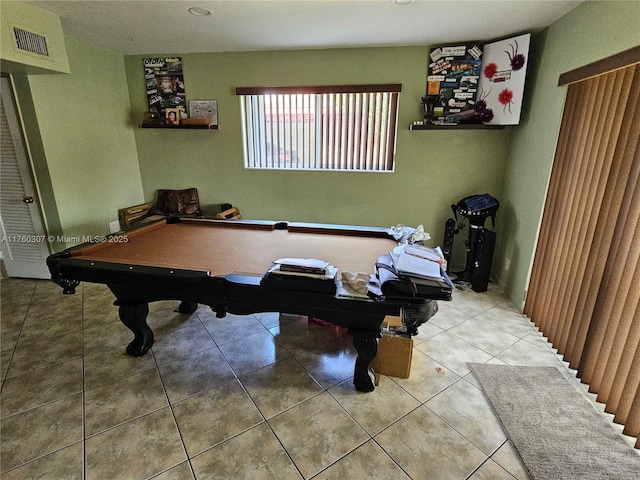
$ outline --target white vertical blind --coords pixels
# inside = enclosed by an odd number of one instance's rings
[[[394,171],[395,140],[397,119],[398,86],[391,85],[388,91],[328,91],[332,87],[325,87],[316,92],[307,93],[308,87],[297,92],[295,88],[275,92],[271,89],[238,89],[243,113],[243,124],[245,167],[260,169],[300,169],[354,171]]]

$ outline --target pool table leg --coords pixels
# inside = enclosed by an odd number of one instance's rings
[[[377,354],[378,343],[376,337],[366,336],[355,334],[353,336],[353,344],[357,353],[357,358],[355,363],[354,378],[354,385],[358,391],[367,392],[373,391],[375,387],[374,385],[375,375],[373,371],[369,366]]]
[[[116,302],[119,307],[119,316],[122,323],[134,333],[134,338],[129,344],[126,349],[127,354],[135,357],[139,357],[147,353],[153,344],[154,340],[153,332],[148,325],[146,320],[149,310],[148,303],[124,303]]]
[[[194,313],[197,309],[198,307],[198,303],[186,301],[182,301],[177,309],[177,312],[181,313],[188,314]]]

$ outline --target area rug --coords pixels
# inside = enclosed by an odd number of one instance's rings
[[[535,480],[576,480],[580,479],[597,480],[640,480],[640,457],[622,438],[613,427],[577,389],[569,379],[564,378],[556,367],[523,367],[481,364],[468,364],[501,422],[506,433],[523,462],[531,478]]]

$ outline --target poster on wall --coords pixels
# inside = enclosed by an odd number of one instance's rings
[[[530,33],[488,44],[484,46],[482,70],[478,86],[478,93],[476,107],[476,114],[480,122],[491,125],[515,125],[519,123],[522,105],[526,71],[528,62],[528,54],[530,39]]]
[[[427,95],[422,99],[425,106],[425,119],[434,124],[445,124],[454,125],[475,120],[475,102],[482,60],[483,51],[480,47],[474,44],[469,45],[444,46],[431,49],[427,77]]]
[[[161,118],[165,118],[165,110],[168,108],[185,108],[186,102],[186,98],[184,80],[182,66],[182,60],[179,56],[170,58],[146,58],[143,60],[148,104],[149,111],[158,113]]]

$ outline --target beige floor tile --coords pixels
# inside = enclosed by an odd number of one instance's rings
[[[482,452],[427,408],[421,406],[376,436],[375,440],[403,469],[413,480],[459,480],[465,478],[488,458]]]
[[[83,446],[81,441],[21,466],[2,475],[2,480],[27,480],[46,479],[83,480],[84,463]]]
[[[118,346],[85,355],[84,360],[84,386],[86,390],[92,389],[104,384],[113,382],[121,378],[139,373],[151,369],[155,369],[156,365],[151,351],[141,357],[134,357],[127,354],[123,344]]]
[[[36,281],[35,287],[31,304],[33,305],[42,302],[47,302],[51,300],[57,300],[65,297],[62,288],[53,282],[49,281]],[[81,296],[83,291],[83,284],[76,287],[74,295]]]
[[[22,324],[20,324],[16,326],[11,326],[5,327],[0,329],[0,348],[3,352],[8,350],[12,353],[16,346],[20,333]]]
[[[266,423],[263,423],[191,459],[194,471],[198,480],[240,479],[263,480],[300,480],[302,477]]]
[[[533,331],[521,338],[541,348],[554,350],[552,351],[557,352],[544,336],[541,333],[534,329]]]
[[[60,297],[55,297],[45,301],[33,301],[28,308],[26,322],[40,321],[48,319],[55,319],[61,315],[69,313],[78,316],[82,314],[82,295],[60,295]]]
[[[30,301],[38,281],[29,279],[12,278],[8,279],[2,278],[0,281],[0,301],[4,302],[10,298],[23,297]]]
[[[214,313],[209,311],[203,321],[205,327],[215,341],[217,345],[222,345],[228,342],[241,339],[255,333],[264,332],[266,329],[258,320],[254,315],[240,315],[228,314],[223,318],[216,318]],[[204,317],[203,313],[199,313],[200,318]]]
[[[239,377],[241,381],[265,418],[269,418],[321,392],[322,388],[304,369],[294,358],[288,358],[243,376]]]
[[[495,328],[501,330],[505,331],[517,337],[521,338],[528,334],[534,330],[534,326],[523,314],[500,307],[496,306],[476,316],[476,318],[483,320]]]
[[[31,302],[32,293],[28,294],[13,293],[12,289],[5,293],[6,288],[2,287],[2,292],[0,302],[2,309],[2,316],[0,316],[0,327],[5,328],[9,326],[20,326],[24,321]]]
[[[461,379],[425,403],[427,407],[487,455],[492,455],[507,439],[499,421],[495,415],[491,406],[482,391],[465,380]]]
[[[351,380],[345,381],[329,390],[334,399],[348,412],[369,435],[373,436],[416,408],[420,406],[420,402],[388,378],[381,381],[374,391],[366,394],[356,391]],[[375,404],[375,408],[370,407]]]
[[[291,354],[281,343],[277,341],[269,331],[263,330],[263,331],[249,335],[242,338],[224,343],[219,346],[220,350],[226,358],[236,375],[244,375],[291,356]]]
[[[418,335],[413,336],[414,346],[442,332],[444,329],[440,327],[434,323],[431,320],[426,323],[420,326],[418,330]]]
[[[552,350],[540,347],[525,340],[520,340],[495,357],[510,365],[535,366],[557,366],[564,370],[564,368],[561,362]]]
[[[5,383],[0,394],[1,402],[1,414],[3,418],[18,413],[28,410],[76,393],[81,393],[83,389],[82,370],[82,358],[76,358],[68,361],[8,378]]]
[[[83,332],[84,336],[84,351],[85,355],[91,355],[103,351],[118,348],[125,352],[126,347],[134,338],[133,334],[117,317],[112,320],[99,325],[95,324],[89,327],[85,327]]]
[[[180,313],[171,308],[154,311],[150,311],[147,318],[147,323],[153,331],[155,336],[160,336],[180,328],[201,324],[200,317],[196,313],[188,314]]]
[[[501,467],[490,459],[486,459],[488,460],[480,466],[469,478],[469,480],[513,480],[513,476],[512,476]]]
[[[236,377],[217,347],[213,347],[207,350],[181,358],[173,362],[159,366],[161,377],[170,402],[174,403],[192,395],[217,386],[235,379]]]
[[[369,437],[363,429],[351,418],[329,394],[325,392],[312,398],[269,420],[269,424],[297,467],[305,478],[310,478],[367,441]]]
[[[13,325],[20,325],[24,322],[30,303],[31,296],[16,296],[7,298],[4,295],[0,302],[2,306],[2,316],[0,319],[0,326],[3,328]]]
[[[469,288],[464,290],[454,290],[453,295],[453,299],[451,303],[440,302],[470,316],[475,316],[495,306],[495,300],[488,296],[474,292]]]
[[[119,313],[119,307],[113,305],[115,298],[113,294],[109,292],[98,294],[87,300],[85,296],[83,307],[83,324],[84,328],[98,327],[107,324],[120,324]]]
[[[195,478],[193,475],[192,469],[190,463],[187,461],[169,469],[162,473],[158,475],[153,477],[153,480],[194,480]]]
[[[464,376],[470,371],[467,366],[467,362],[483,363],[492,358],[492,355],[446,331],[429,339],[414,347],[418,350],[424,353],[445,367],[460,376]]]
[[[184,462],[187,458],[174,419],[168,407],[162,409],[118,426],[86,440],[86,480],[121,479],[148,478]]]
[[[84,299],[92,298],[97,295],[105,295],[109,294],[109,295],[113,296],[112,292],[107,285],[101,284],[87,283],[83,283],[83,295]]]
[[[338,338],[327,342],[296,354],[295,357],[303,366],[312,377],[325,389],[330,388],[348,379],[352,381],[354,372],[354,367],[357,356],[355,350],[348,346]]]
[[[82,356],[83,351],[82,346],[82,331],[77,331],[57,338],[56,341],[42,340],[35,342],[24,343],[19,340],[12,359],[8,372],[8,377],[28,372],[32,370],[42,368]]]
[[[496,355],[519,340],[520,338],[503,330],[497,329],[491,324],[478,317],[474,317],[448,330],[448,332],[481,349],[493,355]]]
[[[370,440],[341,459],[313,478],[313,480],[335,480],[339,479],[360,480],[387,479],[400,480],[409,480],[411,479],[375,442]]]
[[[218,444],[251,428],[264,421],[264,419],[255,405],[240,384],[234,380],[218,387],[207,390],[175,404],[172,407],[180,433],[185,444],[188,455],[192,457]]]
[[[506,304],[510,304],[510,302],[505,295],[502,289],[491,282],[488,287],[487,291],[483,292],[475,292],[471,289],[467,289],[462,293],[467,293],[474,298],[471,300],[479,300],[497,305]]]
[[[276,312],[264,312],[253,314],[258,320],[266,329],[270,329],[294,321],[296,321],[298,316],[294,317],[286,315],[281,314]]]
[[[510,442],[505,442],[490,458],[518,480],[528,480],[529,477],[523,464],[520,458],[513,447]]]
[[[1,326],[0,370],[4,378],[0,397],[2,410],[0,456],[2,479],[62,478],[111,479],[201,480],[206,478],[341,479],[397,478],[474,480],[511,478],[528,479],[519,457],[488,417],[487,404],[466,362],[536,365],[552,364],[571,375],[531,322],[514,308],[497,288],[483,293],[455,290],[453,302],[439,302],[439,312],[415,335],[411,376],[406,379],[383,376],[372,393],[357,392],[351,381],[355,356],[351,335],[298,315],[266,313],[217,319],[209,307],[201,305],[193,315],[174,312],[180,302],[166,301],[150,303],[149,323],[156,335],[152,351],[140,358],[129,357],[124,350],[134,335],[120,322],[114,296],[105,285],[83,284],[74,296],[64,296],[60,287],[49,281],[0,280]]]
[[[154,356],[159,366],[160,365],[172,362],[184,357],[207,350],[216,346],[206,330],[200,323],[186,327],[178,328],[164,334],[155,336],[155,342],[152,348]]]
[[[79,310],[76,312],[68,311],[60,312],[60,314],[47,318],[28,317],[23,326],[20,336],[20,344],[36,342],[44,340],[56,341],[58,337],[82,330],[82,316]]]
[[[122,378],[112,383],[103,385],[85,392],[85,433],[87,437],[91,436],[120,424],[162,408],[168,404],[157,370],[153,369],[137,374]]]
[[[281,343],[293,354],[313,347],[324,343],[335,338],[334,332],[322,325],[310,321],[305,317],[301,317],[299,320],[290,322],[280,326],[270,329],[275,338]]]
[[[397,384],[419,401],[423,403],[461,378],[455,373],[434,360],[426,354],[414,347],[410,375],[408,378],[387,377],[384,381],[391,381]]]
[[[82,440],[83,436],[82,425],[82,394],[76,394],[1,420],[0,464],[3,472],[68,446]]]
[[[13,349],[8,349],[0,351],[0,381],[3,382],[7,374],[11,359],[13,355]]]
[[[455,326],[468,320],[472,315],[458,310],[455,306],[448,302],[439,302],[439,311],[429,320],[428,324],[432,324],[444,330],[446,330]]]

